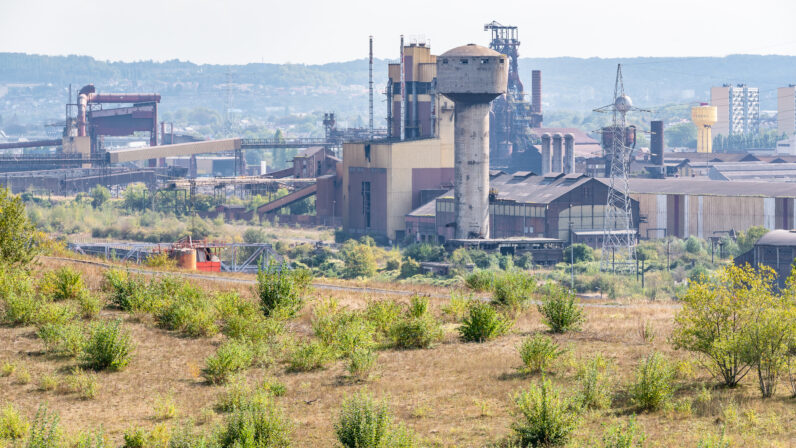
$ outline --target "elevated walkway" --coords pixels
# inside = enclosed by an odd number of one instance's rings
[[[313,184],[292,192],[287,195],[268,203],[264,204],[257,208],[257,213],[261,221],[264,214],[273,213],[285,207],[293,204],[306,198],[316,194],[317,190],[317,184]]]

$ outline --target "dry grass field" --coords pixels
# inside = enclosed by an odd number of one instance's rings
[[[584,412],[570,446],[596,446],[606,425],[627,420],[633,413],[647,435],[646,447],[696,447],[701,438],[724,430],[733,447],[771,446],[782,447],[796,446],[796,399],[787,397],[787,388],[782,384],[774,398],[761,400],[752,371],[736,390],[720,389],[690,353],[675,351],[667,341],[678,306],[674,303],[602,303],[589,301],[585,309],[587,318],[582,331],[550,336],[566,350],[547,377],[568,393],[574,393],[576,365],[599,352],[611,362],[612,406],[605,410]],[[517,347],[526,336],[547,331],[534,307],[521,312],[509,334],[485,343],[461,343],[454,322],[446,322],[444,341],[429,349],[379,351],[374,375],[368,382],[354,382],[347,377],[344,361],[337,361],[325,369],[300,373],[289,373],[284,365],[246,370],[245,375],[251,383],[271,377],[286,385],[286,394],[275,399],[292,422],[294,447],[335,447],[334,426],[343,398],[365,387],[377,397],[387,397],[396,419],[411,428],[425,445],[445,447],[482,447],[499,441],[510,433],[513,395],[541,377],[522,373]],[[94,399],[85,399],[59,390],[41,391],[38,385],[41,378],[52,374],[62,382],[75,362],[46,355],[33,327],[0,327],[0,364],[15,363],[17,371],[30,372],[28,384],[15,373],[0,379],[0,406],[8,401],[30,417],[42,402],[60,414],[62,427],[70,434],[101,427],[115,446],[121,445],[123,433],[133,427],[153,428],[159,425],[171,426],[190,418],[200,431],[210,431],[224,416],[212,409],[226,386],[206,384],[200,373],[206,359],[226,337],[190,338],[159,328],[147,319],[105,307],[99,316],[122,318],[136,345],[132,362],[120,372],[97,372],[98,390]],[[627,386],[639,361],[653,351],[659,351],[677,364],[677,391],[672,405],[663,410],[638,413],[627,396]],[[349,309],[363,309],[369,300],[409,301],[405,295],[315,289],[300,315],[289,323],[289,329],[300,337],[310,337],[312,308],[319,301],[332,296]],[[100,290],[103,268],[64,261],[42,260],[42,271],[68,264],[82,272],[90,289]],[[191,278],[191,282],[209,290],[236,290],[251,297],[251,286]],[[165,420],[157,418],[156,401],[173,400],[178,416]],[[417,291],[440,296],[451,291],[435,287],[416,287]],[[431,298],[432,311],[438,315],[445,299]],[[386,284],[378,287],[407,290],[413,287]],[[361,286],[354,282],[339,282],[343,285]]]

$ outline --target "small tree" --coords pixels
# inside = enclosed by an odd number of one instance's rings
[[[348,240],[343,245],[341,249],[341,255],[345,265],[344,276],[348,278],[365,277],[371,277],[376,274],[377,266],[376,257],[373,249],[370,245],[358,243],[354,240]]]
[[[24,266],[33,261],[40,252],[40,244],[41,238],[34,226],[29,220],[22,200],[17,196],[12,195],[8,189],[0,187],[0,257],[4,265]]]
[[[549,284],[545,292],[547,296],[543,299],[542,303],[538,305],[538,309],[543,316],[543,322],[550,327],[551,331],[555,333],[562,333],[572,330],[578,330],[581,324],[585,319],[582,306],[578,302],[573,291],[556,284]]]
[[[564,250],[564,263],[570,263],[573,259],[574,255],[574,263],[594,261],[594,250],[586,244],[577,243],[571,245]]]
[[[578,407],[572,399],[564,396],[544,378],[538,386],[534,385],[526,391],[522,391],[515,396],[514,401],[520,419],[511,425],[520,447],[543,446],[558,446],[566,444],[577,425],[578,419]]]
[[[89,194],[92,199],[92,207],[96,209],[100,207],[110,199],[110,191],[105,187],[101,185],[97,185],[92,189]]]
[[[708,369],[727,386],[734,388],[749,371],[750,363],[742,355],[743,345],[743,330],[746,324],[743,311],[751,300],[755,290],[770,288],[756,271],[749,266],[739,267],[731,265],[719,271],[710,279],[692,282],[683,298],[683,306],[675,318],[675,327],[671,339],[676,349],[684,349],[702,354],[706,357]]]

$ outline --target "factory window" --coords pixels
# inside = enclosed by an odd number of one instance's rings
[[[487,64],[489,63],[489,59],[488,58],[484,58],[482,59],[481,60],[481,64]]]
[[[499,63],[502,64],[504,64],[505,60],[506,59],[499,59]]]
[[[362,182],[362,193],[363,205],[362,209],[365,217],[365,225],[366,229],[371,227],[371,182]]]
[[[369,144],[365,144],[364,147],[364,153],[367,160],[369,163],[371,160],[371,145]]]
[[[447,64],[448,63],[448,59],[446,58],[442,60],[443,65],[444,64]]]
[[[469,60],[465,58],[464,58],[460,60],[461,64],[468,64],[469,62]]]

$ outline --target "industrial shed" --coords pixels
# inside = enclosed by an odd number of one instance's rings
[[[748,264],[756,268],[762,265],[768,266],[775,270],[777,274],[779,287],[783,287],[793,268],[794,260],[796,260],[796,230],[773,230],[764,235],[757,241],[752,249],[741,255],[735,258],[734,263],[740,266]]]
[[[796,210],[794,206],[796,191],[792,184],[781,182],[747,182],[680,179],[629,179],[629,186],[632,197],[638,201],[641,221],[639,228],[641,238],[663,238],[667,236],[707,238],[733,232],[745,231],[752,226],[763,226],[769,229],[791,229],[796,221]]]

